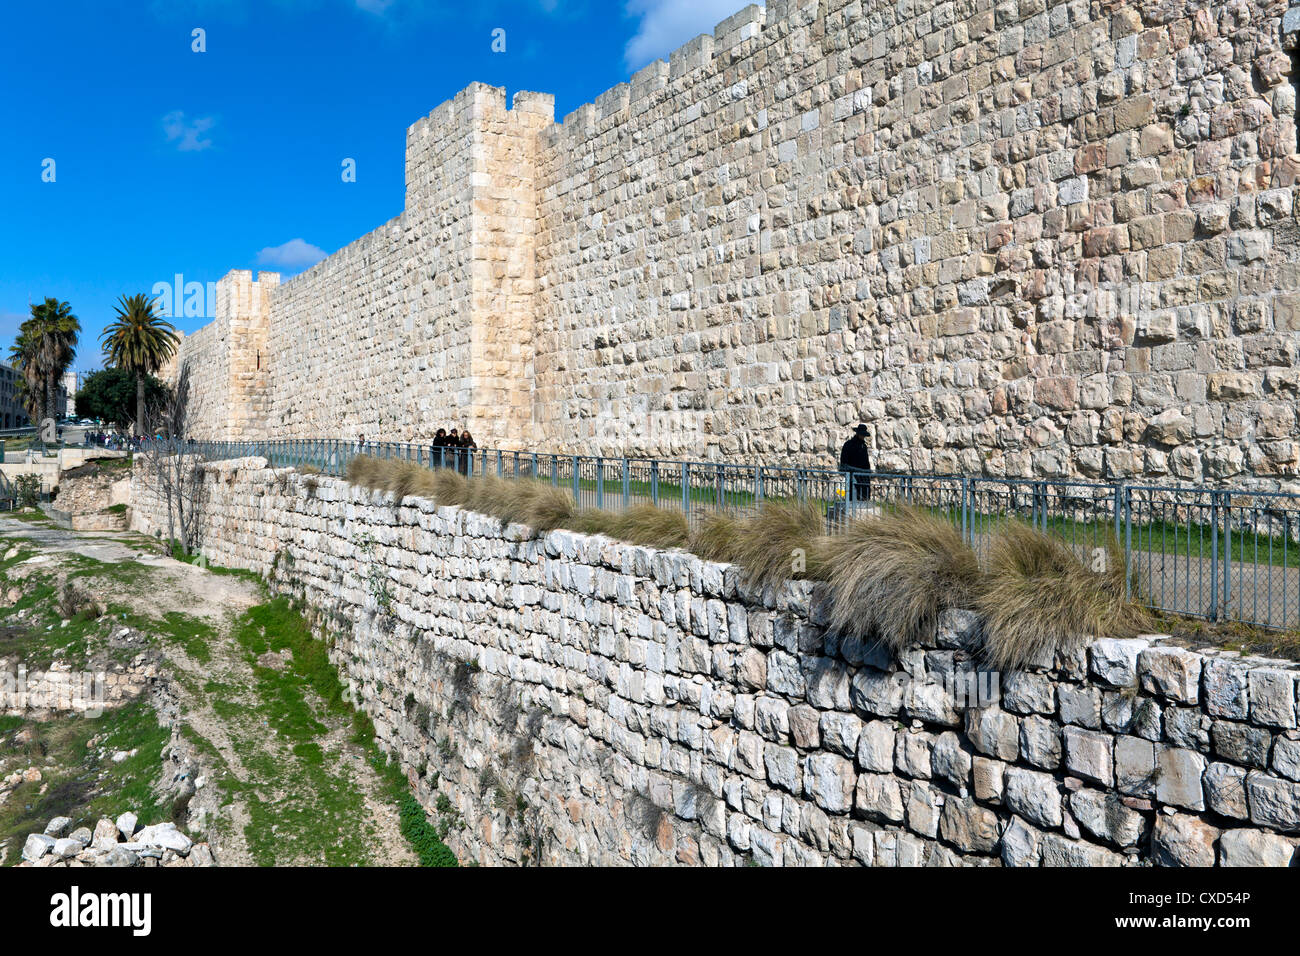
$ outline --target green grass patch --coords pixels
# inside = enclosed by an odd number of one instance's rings
[[[251,707],[220,696],[211,700],[214,711],[225,721],[237,755],[249,778],[242,788],[250,816],[244,834],[255,863],[270,866],[283,861],[288,847],[297,859],[341,866],[373,863],[373,829],[357,774],[367,761],[379,774],[385,795],[398,806],[402,830],[423,862],[444,866],[451,854],[426,816],[422,824],[402,801],[411,794],[399,769],[389,766],[375,742],[369,720],[346,700],[345,689],[328,657],[327,643],[314,637],[306,621],[287,596],[278,596],[243,613],[235,623],[234,637],[255,675]],[[331,729],[341,722],[350,729],[347,747],[331,743]],[[279,654],[283,662],[273,665],[258,663],[269,651]],[[204,688],[215,694],[231,690],[215,681]]]
[[[5,517],[13,518],[33,525],[49,527],[57,526],[53,519],[38,509],[32,508],[24,508],[5,513]]]
[[[263,593],[267,593],[266,583],[260,575],[248,569],[231,568],[217,565],[208,562],[199,554],[186,554],[183,546],[179,541],[171,540],[169,552],[172,558],[183,563],[198,565],[214,575],[240,578],[256,585]]]
[[[92,828],[100,817],[114,818],[128,809],[138,814],[142,824],[160,823],[169,816],[151,791],[162,767],[162,750],[171,735],[167,728],[159,726],[155,711],[142,698],[93,718],[71,715],[38,722],[10,716],[0,720],[0,749],[10,767],[34,766],[42,770],[42,780],[19,783],[0,806],[0,842],[8,846],[7,865],[18,863],[27,834],[42,832],[52,817],[65,816],[72,818],[71,830],[84,825]],[[137,752],[116,764],[110,759],[115,751]]]

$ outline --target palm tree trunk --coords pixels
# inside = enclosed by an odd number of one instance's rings
[[[136,433],[142,438],[145,434],[145,382],[143,374],[137,373],[137,389],[136,402],[137,406],[136,427]]]

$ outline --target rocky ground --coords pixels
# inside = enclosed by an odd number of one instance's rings
[[[216,866],[209,846],[205,843],[195,843],[172,822],[138,828],[138,817],[127,811],[114,820],[101,819],[93,830],[84,826],[67,833],[72,820],[68,817],[57,817],[50,821],[43,833],[29,835],[24,845],[21,864],[39,867],[112,866]]]
[[[206,569],[173,558],[153,539],[124,532],[63,531],[35,513],[0,519],[0,665],[5,674],[94,671],[110,674],[114,698],[101,717],[86,717],[75,700],[70,708],[4,698],[7,708],[0,717],[0,861],[30,865],[404,865],[417,859],[401,832],[397,800],[403,782],[386,766],[363,719],[359,720],[297,609],[248,574]]]

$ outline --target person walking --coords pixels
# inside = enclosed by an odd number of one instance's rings
[[[840,454],[839,470],[850,476],[851,488],[851,500],[857,501],[868,500],[870,496],[870,481],[869,474],[871,470],[869,450],[865,440],[869,430],[864,423],[859,423],[854,430],[852,437],[843,444]]]

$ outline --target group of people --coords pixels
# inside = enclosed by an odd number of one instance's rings
[[[469,474],[473,452],[478,446],[467,428],[462,431],[452,428],[449,433],[440,427],[435,434],[432,445],[435,454],[441,456],[442,464],[448,467],[454,467],[463,474]]]
[[[479,447],[468,429],[460,430],[453,428],[449,431],[439,427],[431,444],[431,450],[435,461],[439,460],[448,467],[455,467],[464,474],[468,474],[472,452]],[[357,452],[364,455],[369,449],[368,442],[364,434],[359,434],[357,444]]]
[[[139,436],[126,436],[116,432],[97,431],[88,433],[84,436],[86,443],[92,445],[112,450],[116,449],[138,451],[146,439]]]
[[[433,447],[476,449],[477,445],[470,432],[467,428],[462,431],[452,428],[449,433],[445,429],[439,428],[436,433],[432,443]]]

